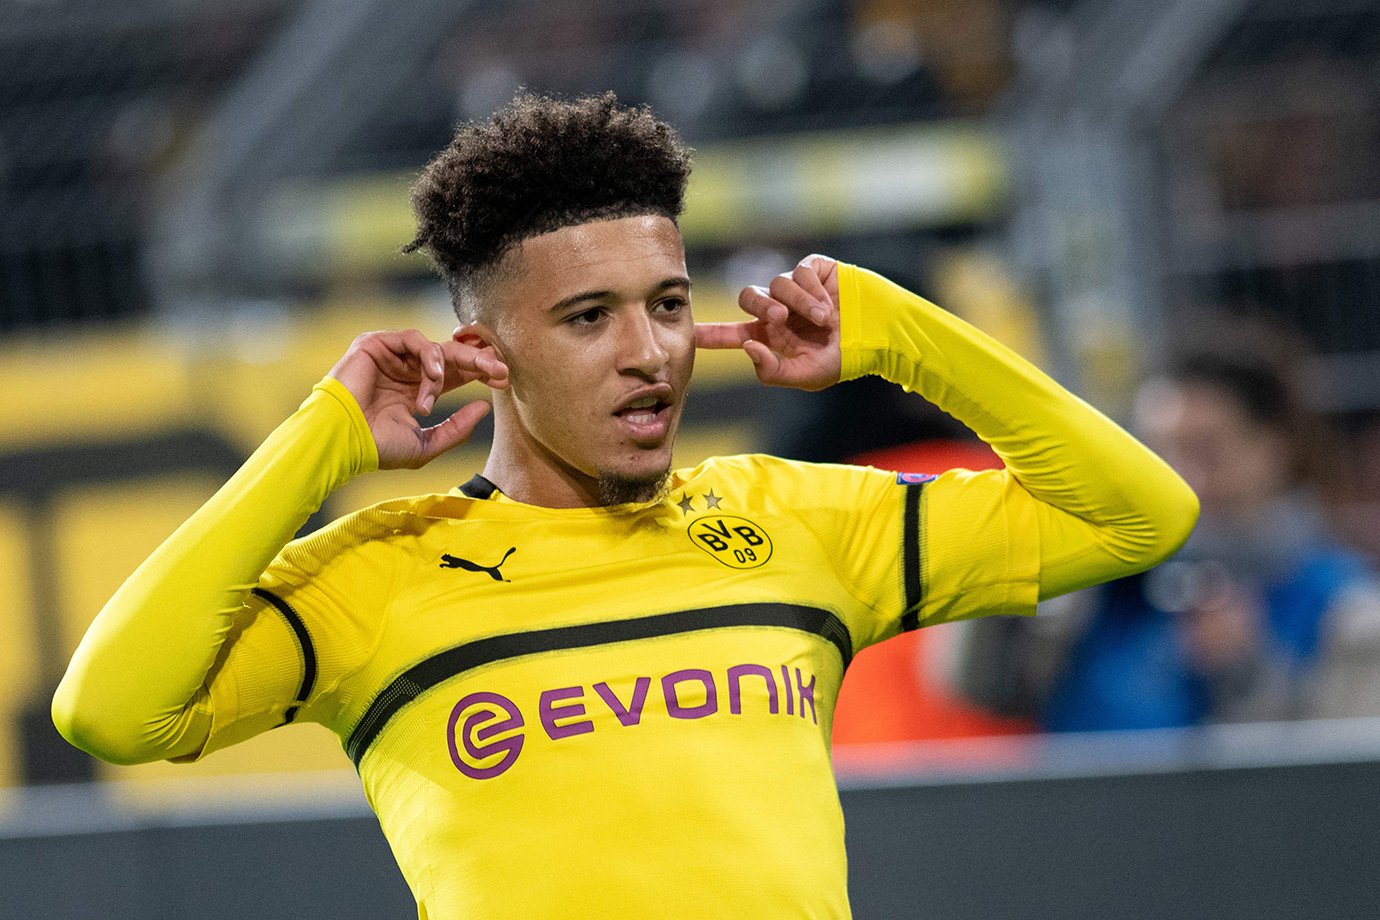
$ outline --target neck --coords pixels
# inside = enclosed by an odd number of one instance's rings
[[[598,480],[569,466],[527,435],[521,425],[513,424],[507,413],[500,410],[495,400],[493,443],[481,475],[496,485],[506,496],[522,503],[553,508],[597,507],[601,504]]]

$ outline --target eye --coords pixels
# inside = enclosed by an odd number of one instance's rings
[[[688,300],[680,297],[669,297],[659,301],[653,305],[654,312],[666,314],[675,314],[680,312],[688,306]]]
[[[572,315],[566,318],[566,323],[577,326],[587,326],[592,325],[600,321],[604,315],[604,309],[596,307]]]

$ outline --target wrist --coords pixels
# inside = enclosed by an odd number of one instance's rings
[[[846,381],[874,372],[866,350],[862,347],[863,337],[861,296],[859,289],[859,268],[840,261],[837,265],[839,290],[840,340],[841,363],[840,380]]]
[[[311,394],[303,405],[304,410],[311,404],[318,404],[321,411],[329,411],[336,416],[336,424],[343,426],[343,434],[347,439],[348,463],[347,476],[377,470],[380,466],[377,445],[359,402],[348,387],[334,376],[327,376],[315,385]]]
[[[841,381],[872,374],[902,385],[911,386],[910,376],[897,366],[898,345],[913,337],[913,327],[917,307],[935,309],[921,298],[882,276],[861,267],[840,262],[838,266],[840,319]]]

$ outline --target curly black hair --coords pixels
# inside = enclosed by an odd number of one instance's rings
[[[611,92],[567,101],[524,91],[489,120],[463,123],[450,144],[431,160],[412,187],[411,202],[419,223],[416,236],[403,251],[425,251],[448,287],[461,321],[473,319],[475,295],[512,247],[530,237],[590,221],[653,214],[676,220],[682,212],[691,154],[671,126],[656,119],[647,107],[623,107]]]

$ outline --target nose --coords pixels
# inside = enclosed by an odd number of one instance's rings
[[[658,325],[645,310],[633,310],[626,313],[620,328],[620,371],[655,377],[663,370],[669,360],[669,352],[661,340]]]

